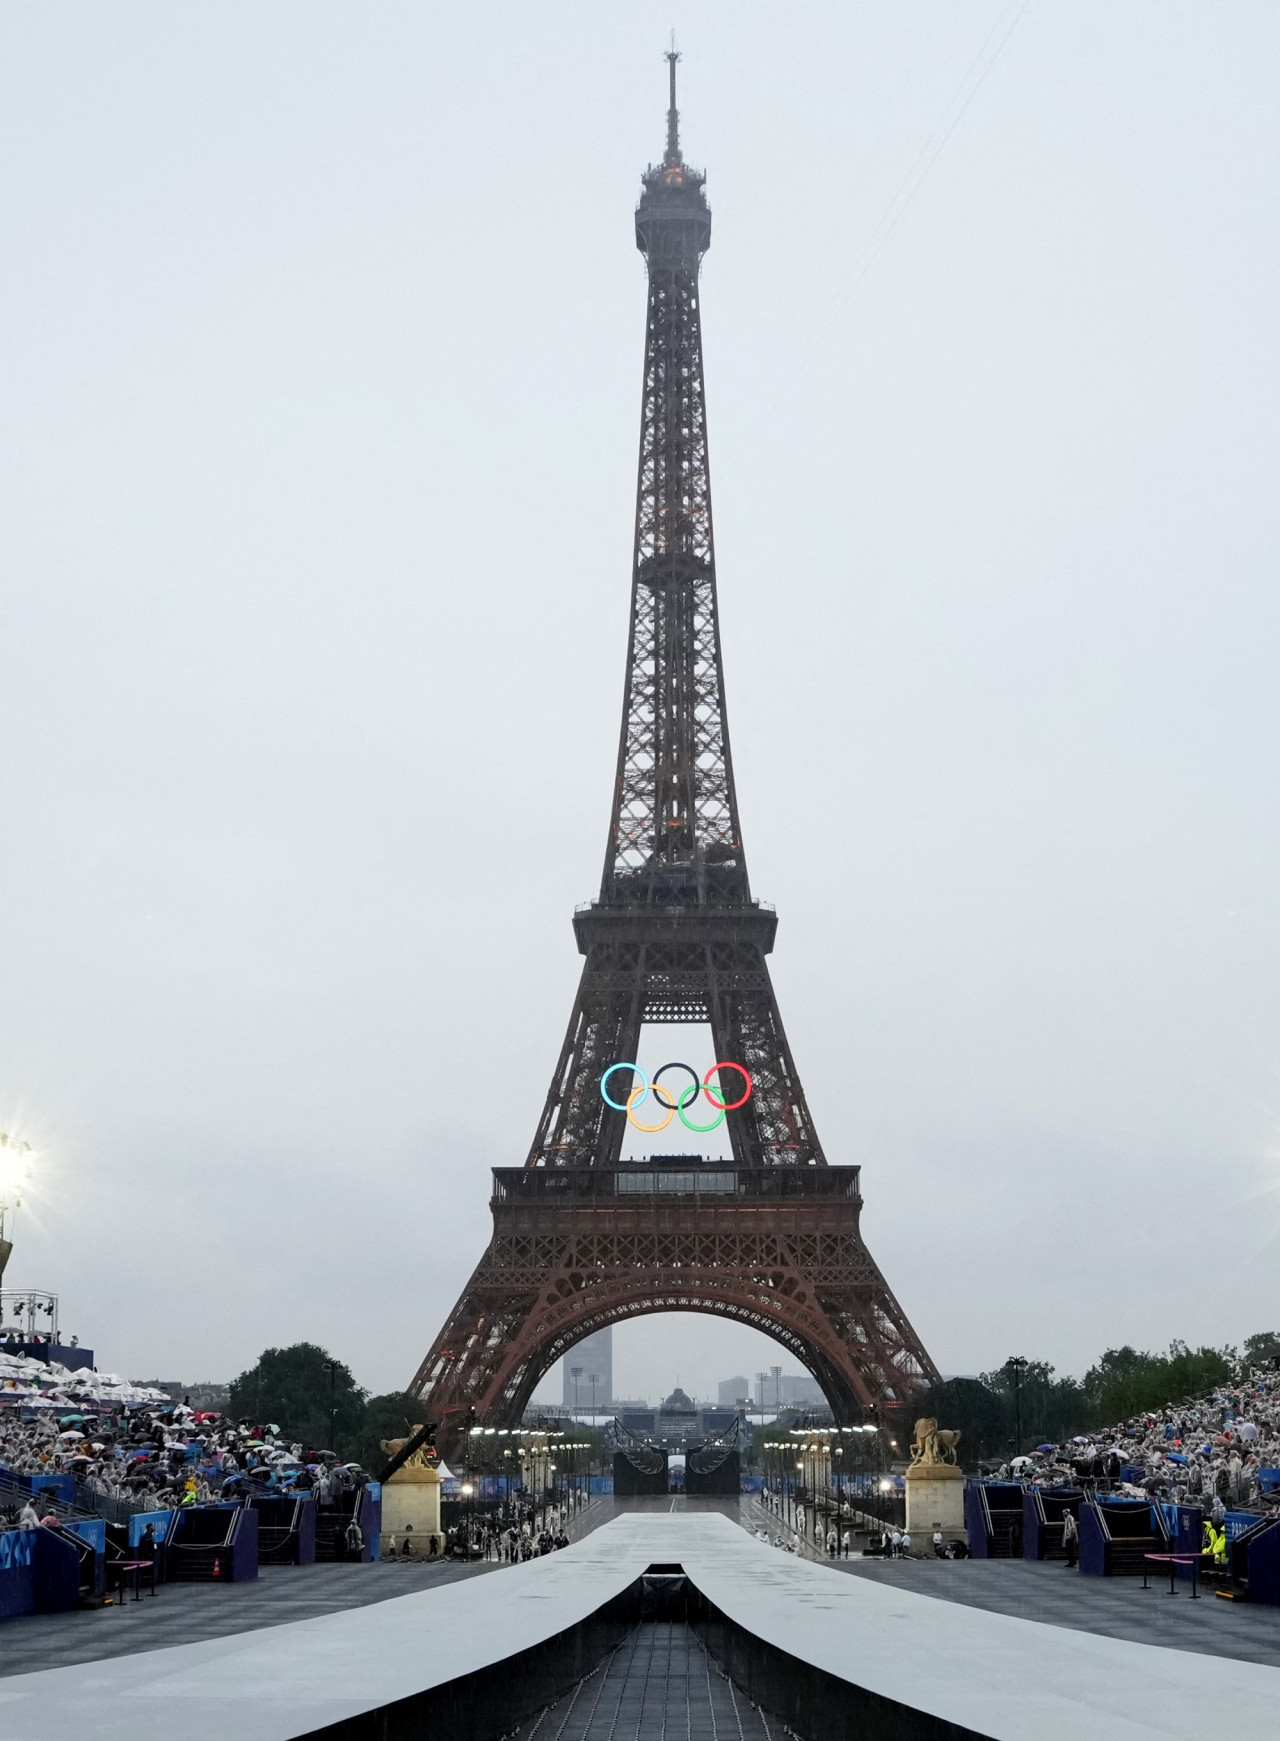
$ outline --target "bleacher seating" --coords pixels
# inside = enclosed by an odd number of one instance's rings
[[[1080,1537],[1080,1571],[1086,1575],[1109,1576],[1142,1575],[1147,1566],[1146,1554],[1171,1552],[1169,1533],[1159,1504],[1139,1499],[1098,1498],[1081,1504],[1078,1514]]]
[[[248,1502],[258,1515],[259,1564],[282,1564],[301,1565],[312,1564],[316,1559],[316,1534],[318,1507],[310,1494],[280,1496],[269,1493],[251,1494]]]
[[[349,1556],[346,1540],[348,1526],[353,1516],[360,1528],[363,1545],[359,1558],[366,1563],[380,1558],[381,1518],[381,1488],[380,1483],[370,1482],[358,1488],[345,1490],[336,1505],[316,1505],[314,1558],[319,1561],[346,1560]]]
[[[239,1581],[258,1577],[258,1514],[249,1507],[223,1503],[185,1507],[177,1512],[164,1554],[164,1574],[167,1580],[214,1580]]]
[[[1070,1487],[1050,1488],[1028,1486],[1023,1493],[1022,1558],[1034,1560],[1066,1560],[1066,1552],[1063,1544],[1064,1516],[1069,1512],[1077,1517],[1083,1496],[1079,1489]]]
[[[982,1480],[968,1480],[965,1489],[965,1517],[971,1555],[976,1558],[1020,1558],[1022,1554],[1023,1490],[1020,1483]]]

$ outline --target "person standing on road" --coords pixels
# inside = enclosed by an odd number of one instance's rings
[[[1066,1510],[1063,1519],[1063,1544],[1066,1554],[1066,1564],[1068,1569],[1073,1569],[1077,1564],[1079,1548],[1079,1534],[1078,1525],[1074,1514]]]

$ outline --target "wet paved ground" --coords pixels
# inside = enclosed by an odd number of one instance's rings
[[[178,1645],[311,1618],[467,1578],[501,1573],[495,1563],[398,1563],[385,1565],[322,1564],[305,1568],[267,1567],[256,1581],[240,1584],[181,1583],[161,1586],[157,1597],[94,1611],[19,1618],[3,1622],[0,1676]],[[1192,1603],[1183,1584],[1172,1599],[1157,1581],[1144,1593],[1140,1579],[1087,1579],[1055,1562],[852,1559],[826,1562],[845,1574],[863,1577],[916,1593],[1063,1627],[1199,1653],[1280,1667],[1280,1609],[1220,1601],[1208,1592]],[[693,1500],[679,1497],[618,1501],[598,1498],[569,1530],[574,1539],[625,1511],[721,1511],[752,1528],[762,1524],[773,1537],[780,1525],[751,1499]]]
[[[161,1584],[155,1599],[145,1592],[137,1603],[130,1596],[122,1605],[63,1614],[19,1616],[1,1623],[0,1675],[20,1674],[221,1637],[228,1634],[285,1624],[372,1603],[484,1573],[484,1564],[444,1563],[417,1565],[399,1562],[386,1565],[326,1563],[305,1567],[264,1567],[256,1580],[236,1584],[200,1582]]]

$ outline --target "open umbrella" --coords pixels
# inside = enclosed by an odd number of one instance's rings
[[[1036,1451],[1043,1453],[1052,1452],[1057,1449],[1056,1445],[1046,1443],[1038,1446]]]
[[[1165,1454],[1167,1460],[1174,1463],[1185,1465],[1188,1460],[1185,1455],[1175,1452],[1168,1452]]]

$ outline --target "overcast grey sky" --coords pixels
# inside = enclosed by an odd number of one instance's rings
[[[1079,1372],[1108,1344],[1234,1339],[1280,1322],[1276,483],[1280,13],[1272,4],[1033,0],[881,250],[878,225],[985,43],[1018,15],[1000,0],[815,4],[9,4],[0,5],[2,338],[0,1121],[41,1148],[41,1202],[21,1215],[9,1283],[59,1289],[65,1325],[133,1376],[227,1377],[269,1343],[324,1341],[377,1390],[408,1380],[487,1239],[488,1167],[524,1157],[577,983],[570,911],[597,886],[619,720],[645,287],[630,223],[641,168],[662,150],[666,32],[679,32],[686,153],[706,168],[715,229],[703,292],[722,616],[739,791],[754,888],[780,910],[774,980],[828,1157],[862,1164],[868,1243],[941,1368],[973,1372],[1020,1350]],[[710,1319],[619,1332],[618,1386],[653,1393],[767,1365],[769,1347]]]

